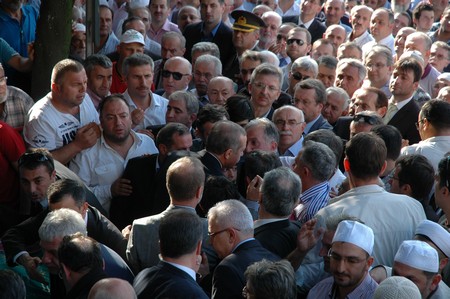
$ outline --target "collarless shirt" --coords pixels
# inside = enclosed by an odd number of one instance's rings
[[[166,113],[167,109],[168,100],[160,96],[150,92],[149,94],[151,98],[150,105],[145,109],[144,114],[145,112],[143,121],[134,128],[135,132],[140,129],[144,129],[152,125],[162,125],[166,123],[165,118]],[[129,94],[127,89],[123,95],[129,104],[131,112],[138,108],[137,107]]]
[[[337,287],[334,283],[334,277],[330,277],[323,280],[319,283],[312,289],[310,291],[307,298],[331,298],[329,299],[339,298],[337,292]],[[373,295],[378,285],[367,272],[363,280],[351,293],[347,294],[346,299],[366,299],[373,298]]]

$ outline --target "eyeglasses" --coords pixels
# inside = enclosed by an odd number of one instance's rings
[[[417,129],[418,131],[420,127],[420,124],[423,124],[426,118],[424,118],[422,119],[417,122],[415,122],[415,125]]]
[[[230,229],[233,229],[237,231],[239,231],[241,230],[231,227],[227,228],[226,228],[222,230],[215,232],[208,232],[208,236],[211,238]]]
[[[296,73],[291,73],[293,78],[298,81],[305,80],[311,77],[307,76],[303,76],[301,73],[297,72],[294,72]]]
[[[177,72],[171,72],[167,70],[163,70],[162,72],[162,76],[165,78],[169,78],[172,74],[173,79],[177,81],[181,80],[183,76],[187,76],[190,74],[184,74]]]
[[[21,156],[18,161],[18,166],[20,167],[24,164],[26,164],[36,162],[45,162],[50,161],[48,157],[45,155],[41,153],[37,152],[32,152],[34,153],[26,153]]]
[[[253,73],[254,69],[254,68],[250,69],[241,69],[242,76],[243,75],[251,75]]]
[[[374,125],[378,123],[376,118],[370,115],[369,115],[358,114],[354,116],[353,119],[354,122],[359,122],[366,123],[372,125]]]
[[[355,265],[363,262],[367,260],[366,258],[348,257],[343,257],[337,254],[330,249],[328,252],[328,257],[333,260],[337,262],[345,261],[344,262],[344,263],[351,264],[355,264]]]
[[[264,90],[266,87],[268,88],[270,92],[277,92],[279,89],[279,87],[274,86],[270,85],[270,86],[265,84],[261,82],[254,82],[253,84],[252,82],[252,87],[260,90]]]
[[[295,42],[296,43],[300,46],[302,46],[306,43],[301,39],[288,39],[287,41],[287,45],[291,45]]]
[[[5,76],[1,77],[0,78],[0,84],[5,84],[7,80],[7,77]]]
[[[274,123],[278,126],[282,127],[286,125],[286,124],[291,127],[304,123],[302,122],[298,122],[295,120],[287,120],[289,121],[281,120],[276,120]]]

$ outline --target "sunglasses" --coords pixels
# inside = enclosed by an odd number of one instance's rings
[[[36,152],[32,153],[26,153],[21,156],[18,161],[18,163],[19,167],[25,164],[39,162],[45,162],[50,161],[48,157],[41,153]]]
[[[301,39],[288,39],[287,41],[287,45],[291,45],[295,42],[296,43],[300,46],[302,46],[306,43]]]
[[[377,122],[376,118],[372,116],[368,115],[367,115],[358,114],[353,117],[353,121],[358,122],[363,122],[371,125],[375,125]]]
[[[296,73],[292,73],[292,77],[296,80],[298,81],[305,80],[311,77],[307,76],[303,76],[301,73],[297,72],[294,72]]]
[[[162,72],[162,76],[165,78],[169,78],[172,74],[173,79],[177,81],[181,80],[183,76],[187,76],[190,74],[184,74],[177,72],[171,72],[167,70],[163,70]]]

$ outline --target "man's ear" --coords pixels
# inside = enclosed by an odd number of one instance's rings
[[[344,166],[344,170],[347,172],[351,171],[350,170],[350,163],[348,159],[346,158],[344,158],[344,164],[343,162]]]

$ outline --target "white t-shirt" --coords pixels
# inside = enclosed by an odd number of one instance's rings
[[[99,123],[99,116],[91,100],[87,94],[80,106],[79,120],[74,116],[70,114],[61,112],[55,108],[51,101],[51,92],[34,104],[28,113],[27,121],[24,127],[24,137],[25,141],[29,146],[34,148],[41,147],[51,150],[60,148],[70,143],[75,137],[76,133],[79,128],[92,122]]]

